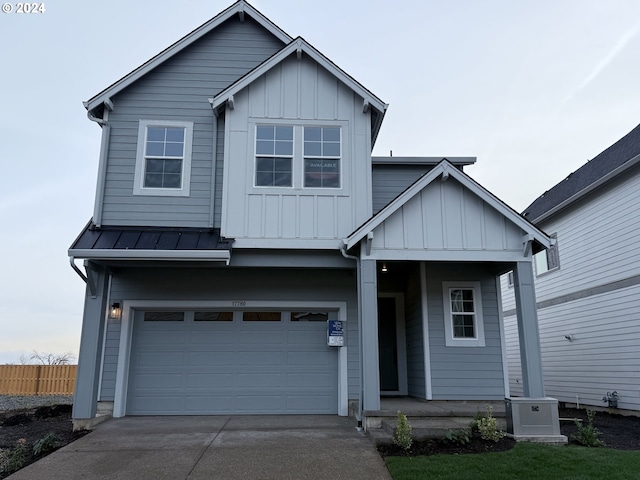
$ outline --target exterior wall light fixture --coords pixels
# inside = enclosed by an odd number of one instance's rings
[[[118,320],[121,318],[122,312],[121,304],[118,302],[113,302],[109,309],[109,318]]]
[[[382,272],[386,273],[388,270],[386,264],[387,263],[383,263],[383,265],[381,269]]]

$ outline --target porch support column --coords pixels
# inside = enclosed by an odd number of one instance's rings
[[[524,397],[539,398],[545,397],[539,333],[532,261],[517,262],[514,272],[514,283],[520,350]]]
[[[90,262],[87,266],[87,274],[88,280],[86,290],[79,354],[72,415],[74,423],[74,428],[83,428],[92,426],[90,420],[96,416],[102,346],[105,321],[108,286],[108,276],[107,269],[94,266]]]
[[[379,356],[378,351],[378,327],[377,294],[376,260],[362,259],[360,263],[361,272],[360,279],[362,327],[361,337],[362,341],[362,374],[363,410],[380,410]]]

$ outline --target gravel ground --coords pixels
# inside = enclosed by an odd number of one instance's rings
[[[15,410],[36,408],[40,406],[62,404],[73,404],[73,396],[61,395],[24,396],[8,395],[0,395],[0,412],[5,412],[11,410]]]

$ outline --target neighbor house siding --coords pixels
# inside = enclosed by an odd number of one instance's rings
[[[125,302],[134,300],[165,301],[229,301],[229,310],[233,310],[231,301],[240,299],[250,301],[292,301],[303,302],[326,301],[347,302],[347,333],[346,337],[348,350],[347,363],[348,393],[350,399],[358,399],[360,373],[358,351],[357,294],[354,273],[346,270],[321,270],[307,269],[303,275],[299,272],[286,269],[199,269],[163,270],[139,268],[135,269],[123,269],[113,278],[111,296]],[[109,365],[118,358],[119,322],[108,327],[108,335],[113,329],[113,347],[109,349]],[[107,382],[103,374],[102,400],[113,399],[114,381]],[[280,310],[288,310],[284,307]],[[105,396],[108,392],[110,397]]]
[[[114,109],[109,115],[111,130],[102,215],[102,223],[106,225],[150,225],[204,227],[211,226],[212,208],[211,190],[212,176],[213,113],[207,98],[213,96],[266,59],[282,47],[282,43],[248,17],[241,23],[235,16],[113,97]],[[133,195],[139,120],[194,121],[190,195],[186,197],[174,197]]]
[[[335,248],[335,241],[346,236],[371,215],[370,113],[362,113],[362,100],[348,87],[304,54],[300,61],[293,55],[280,63],[235,96],[233,111],[227,107],[226,117],[225,174],[222,221],[222,235],[236,239],[236,247],[261,248]],[[302,188],[302,145],[294,144],[294,150],[300,153],[293,159],[293,187],[254,187],[255,155],[255,125],[271,123],[299,126],[340,126],[342,135],[341,188]]]
[[[425,173],[434,167],[430,165],[397,165],[383,164],[383,165],[373,165],[372,176],[373,210],[374,215],[412,184]]]
[[[429,322],[430,357],[433,399],[440,400],[496,400],[503,399],[505,395],[502,363],[501,330],[498,314],[497,294],[495,276],[479,267],[457,264],[427,264],[427,282]],[[484,322],[485,347],[445,347],[443,292],[442,281],[480,281]]]
[[[620,408],[640,410],[640,353],[636,347],[640,342],[640,262],[637,233],[640,229],[640,167],[635,167],[626,173],[550,219],[537,225],[549,234],[557,233],[560,268],[536,277],[535,281],[545,387],[546,394],[562,401],[587,405],[605,406],[602,397],[615,389],[620,395]],[[516,317],[512,314],[515,307],[512,289],[508,288],[504,277],[502,283],[507,338],[510,388],[513,395],[522,394]]]

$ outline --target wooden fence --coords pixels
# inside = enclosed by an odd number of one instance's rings
[[[77,365],[0,365],[0,395],[71,395],[74,393]]]

